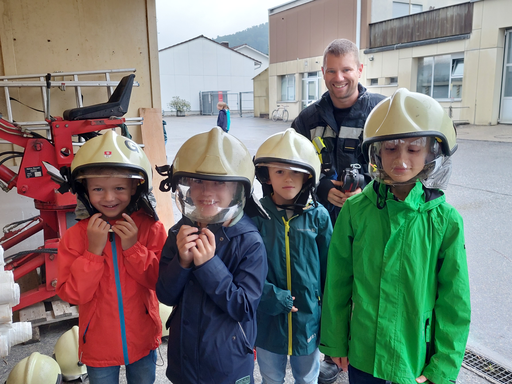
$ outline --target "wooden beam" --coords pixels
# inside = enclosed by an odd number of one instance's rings
[[[167,231],[174,223],[174,219],[171,192],[160,192],[159,187],[160,181],[164,178],[155,171],[155,165],[159,166],[167,164],[163,131],[162,114],[160,108],[139,108],[139,114],[143,119],[143,124],[141,130],[145,153],[146,153],[153,168],[153,193],[157,201],[157,212],[160,220],[164,225]]]

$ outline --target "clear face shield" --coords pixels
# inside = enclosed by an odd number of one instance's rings
[[[94,178],[114,178],[133,179],[138,180],[138,183],[141,184],[145,182],[144,176],[141,172],[137,172],[133,170],[121,169],[113,167],[95,167],[80,171],[79,171],[75,178],[78,181],[82,182],[87,179]]]
[[[390,185],[398,185],[411,184],[420,180],[425,187],[443,189],[447,187],[451,171],[451,162],[450,158],[444,155],[441,149],[439,142],[433,137],[424,137],[417,137],[403,138],[381,141],[372,143],[369,148],[369,172],[372,178],[382,183]]]
[[[186,177],[180,177],[177,181],[175,195],[176,204],[181,213],[186,217],[195,222],[207,224],[214,224],[223,223],[231,220],[237,217],[242,212],[246,202],[244,187],[243,182],[233,181],[214,180]]]

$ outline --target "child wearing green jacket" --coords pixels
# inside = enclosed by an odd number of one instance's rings
[[[457,210],[446,202],[443,190],[447,185],[451,170],[451,156],[457,147],[453,123],[438,102],[426,95],[400,89],[376,106],[368,118],[364,128],[363,151],[369,161],[369,170],[373,180],[361,193],[347,200],[337,220],[329,250],[327,273],[322,316],[320,351],[331,356],[338,366],[348,371],[350,384],[367,383],[384,384],[387,380],[399,384],[432,382],[438,384],[453,384],[457,378],[464,355],[470,324],[469,284],[462,219]]]

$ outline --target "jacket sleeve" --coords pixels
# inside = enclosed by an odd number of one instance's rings
[[[306,129],[303,117],[302,117],[300,113],[293,121],[291,124],[291,128],[295,129],[296,132],[304,136],[310,140],[311,140],[310,134],[309,130]]]
[[[292,296],[290,291],[281,289],[265,280],[262,297],[258,307],[258,311],[267,315],[272,316],[276,316],[282,314],[286,314],[290,312],[293,306],[293,301]]]
[[[351,308],[353,273],[352,247],[353,237],[353,231],[350,218],[350,204],[347,200],[335,225],[328,253],[326,279],[324,290],[321,321],[320,344],[319,348],[322,353],[334,357],[346,357],[348,353],[349,323]]]
[[[87,251],[87,234],[83,228],[77,224],[66,232],[60,242],[58,250],[58,271],[56,293],[64,300],[72,304],[85,304],[92,300],[98,288],[99,284],[104,272],[106,262],[104,256],[100,256]]]
[[[470,310],[470,302],[469,282],[462,217],[453,209],[450,219],[447,223],[439,258],[440,265],[438,275],[438,297],[435,303],[434,310],[435,321],[434,325],[434,353],[431,358],[423,373],[430,381],[439,384],[449,384],[456,381],[464,356],[466,344],[469,332],[471,308]]]
[[[172,228],[171,230],[162,251],[159,267],[159,271],[158,280],[156,286],[156,292],[158,300],[162,303],[169,306],[174,306],[178,304],[183,293],[183,289],[190,278],[192,272],[192,268],[183,268],[180,264],[178,250],[176,244],[176,236]]]
[[[321,282],[322,292],[323,292],[325,285],[327,267],[327,263],[329,247],[331,240],[333,229],[330,217],[327,211],[324,207],[320,205],[319,210],[320,213],[317,219],[317,230],[318,235],[316,238],[316,242],[320,259]]]
[[[140,234],[136,244],[123,252],[126,270],[131,277],[140,284],[149,289],[154,290],[158,277],[159,264],[161,252],[166,240],[166,233],[163,224],[159,221],[155,221],[144,234]]]
[[[267,266],[266,251],[260,235],[254,231],[240,236],[236,244],[232,244],[233,252],[237,252],[240,261],[233,275],[217,254],[211,259],[194,270],[194,274],[206,293],[218,307],[236,321],[246,321],[254,318],[262,294],[264,282],[267,275]]]

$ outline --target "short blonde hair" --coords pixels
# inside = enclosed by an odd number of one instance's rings
[[[326,57],[328,53],[336,57],[344,56],[348,54],[353,54],[355,59],[358,66],[360,66],[359,54],[359,50],[355,44],[349,40],[345,39],[335,39],[328,45],[324,52],[323,57],[323,67],[327,66],[326,65]]]
[[[217,106],[220,107],[222,108],[220,109],[228,109],[229,111],[229,108],[227,104],[227,103],[220,101],[222,102],[218,102]]]

